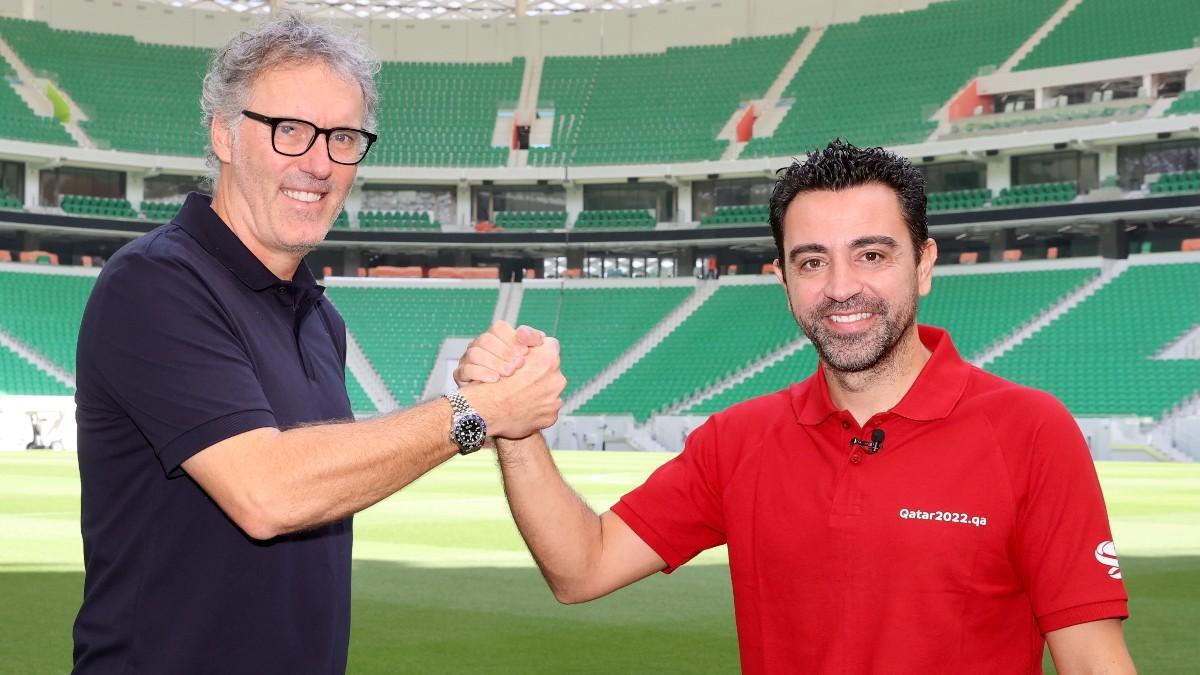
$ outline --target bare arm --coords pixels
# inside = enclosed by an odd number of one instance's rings
[[[665,568],[666,563],[612,511],[599,516],[569,487],[561,476],[540,432],[521,440],[499,440],[497,444],[505,491],[513,517],[529,549],[556,598],[563,603],[585,602],[607,594]]]
[[[1047,633],[1046,638],[1057,671],[1063,675],[1085,674],[1090,675],[1124,675],[1136,672],[1124,639],[1121,621],[1117,619],[1106,619],[1071,626]]]
[[[405,411],[366,421],[305,427],[285,431],[269,428],[252,430],[214,444],[186,460],[182,467],[249,536],[266,540],[285,533],[308,529],[349,516],[387,497],[458,452],[449,438],[452,416],[449,402],[439,399]],[[554,424],[565,382],[558,370],[557,346],[531,349],[520,371],[500,382],[470,384],[460,390],[489,425],[489,433],[520,437]]]

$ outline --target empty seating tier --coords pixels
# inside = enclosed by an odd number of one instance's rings
[[[358,215],[359,228],[367,230],[421,230],[440,231],[442,223],[431,219],[428,212],[376,211],[361,211]]]
[[[597,229],[654,229],[656,225],[656,220],[652,212],[646,209],[625,209],[621,210],[585,210],[580,212],[574,224],[574,229],[586,230]]]
[[[509,147],[492,147],[492,139],[499,109],[515,109],[519,98],[524,72],[524,58],[518,57],[507,63],[384,63],[377,79],[380,96],[378,124],[380,138],[364,162],[368,164],[390,166],[502,166],[508,162]]]
[[[0,328],[38,353],[43,357],[69,373],[75,373],[75,352],[78,333],[85,305],[95,283],[95,276],[86,276],[0,271]]]
[[[701,218],[700,224],[702,227],[711,226],[738,225],[764,225],[768,222],[769,212],[769,205],[728,206],[716,208],[713,214]]]
[[[1150,186],[1150,193],[1155,194],[1163,194],[1200,191],[1200,171],[1183,171],[1163,174],[1154,182]]]
[[[66,396],[74,393],[71,389],[4,346],[0,344],[0,396],[9,395],[53,395]]]
[[[1189,48],[1195,47],[1195,37],[1200,34],[1200,15],[1195,0],[1083,0],[1017,65],[1016,71]]]
[[[1078,187],[1076,183],[1070,182],[1049,183],[1021,185],[1001,189],[999,193],[991,202],[992,206],[1013,206],[1046,204],[1070,202],[1078,196]]]
[[[182,206],[182,202],[166,202],[142,201],[140,205],[140,210],[148,220],[166,222],[171,220],[178,212]]]
[[[0,34],[35,73],[51,78],[89,117],[80,125],[100,147],[167,155],[199,156],[203,153],[208,138],[200,126],[199,91],[210,51],[199,48],[142,43],[128,36],[52,29],[42,22],[6,19],[0,21]]]
[[[1098,274],[1098,268],[1082,268],[1038,271],[935,275],[930,294],[921,300],[919,306],[919,322],[947,328],[962,358],[971,360],[1027,324]]]
[[[703,389],[711,387],[797,338],[800,333],[791,315],[786,310],[784,291],[775,284],[722,286],[661,342],[623,374],[580,407],[578,414],[631,413],[638,421],[643,421],[662,410],[685,400]]]
[[[934,3],[921,10],[863,17],[855,23],[831,25],[785,90],[785,102],[792,101],[787,113],[771,137],[752,138],[741,157],[787,157],[816,148],[839,136],[859,146],[922,143],[937,127],[931,116],[985,66],[998,66],[1062,4],[1060,0],[958,0]]]
[[[643,337],[692,292],[692,288],[683,286],[637,287],[621,285],[606,288],[592,287],[570,288],[527,288],[523,294],[518,323],[536,327],[560,339],[563,371],[568,380],[567,397],[598,374]]]
[[[950,210],[974,209],[983,207],[992,197],[991,189],[984,188],[982,189],[961,190],[927,194],[927,211],[932,212]]]
[[[488,329],[499,293],[496,288],[425,288],[378,286],[364,287],[328,286],[327,293],[345,319],[348,326],[373,366],[401,406],[407,407],[417,402],[422,394],[443,340],[454,336],[474,338]]]
[[[987,369],[1009,379],[1055,393],[1075,415],[1135,415],[1157,418],[1200,391],[1200,359],[1157,359],[1161,351],[1196,327],[1200,320],[1200,263],[1133,265],[1080,304],[990,364]]]
[[[501,229],[510,230],[550,230],[565,229],[567,224],[567,211],[546,211],[504,211],[496,212],[494,216],[495,225]]]
[[[1177,99],[1164,114],[1169,116],[1200,113],[1200,90],[1187,91],[1182,92]]]
[[[539,93],[539,109],[554,108],[554,119],[551,146],[529,150],[530,166],[675,162],[719,159],[729,142],[716,137],[742,102],[761,97],[808,30],[803,27],[793,34],[737,39],[726,45],[672,47],[661,53],[597,57],[550,57],[545,59]]]
[[[918,321],[946,328],[961,355],[970,360],[1032,320],[1099,273],[1097,268],[1013,272],[935,276],[930,295],[920,300]],[[810,345],[788,355],[757,374],[689,409],[687,414],[710,414],[744,400],[779,390],[808,377],[816,370],[817,351]]]
[[[42,143],[62,145],[76,145],[74,140],[56,118],[38,116],[9,84],[8,80],[17,78],[4,59],[0,56],[0,69],[7,69],[0,82],[0,135],[7,138]],[[2,36],[5,25],[0,18],[0,36]]]
[[[377,408],[365,391],[359,381],[349,369],[346,370],[346,388],[352,411],[357,415],[369,415],[377,412]]]
[[[718,412],[737,403],[783,389],[794,383],[808,378],[815,372],[818,360],[817,351],[810,345],[806,345],[780,359],[761,371],[724,391],[694,405],[684,412],[693,415],[710,414]]]
[[[138,218],[138,214],[126,199],[111,198],[75,195],[62,195],[61,206],[65,212],[78,214],[106,217]]]

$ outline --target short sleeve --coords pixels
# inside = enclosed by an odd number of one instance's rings
[[[726,543],[717,460],[716,423],[711,419],[690,435],[681,453],[661,466],[643,484],[624,496],[611,509],[667,563],[666,573],[672,571],[705,550]]]
[[[1043,421],[1035,436],[1031,450],[1023,502],[1019,507],[1016,533],[1019,570],[1029,595],[1040,630],[1045,633],[1073,625],[1109,618],[1126,618],[1128,597],[1122,581],[1104,500],[1091,455],[1074,419],[1062,404],[1046,394],[1037,414]]]
[[[247,431],[277,424],[243,342],[238,338],[225,311],[197,273],[177,261],[160,259],[138,253],[121,257],[108,266],[98,280],[81,324],[77,357],[81,392],[87,387],[98,387],[134,424],[152,448],[167,476],[180,475],[180,465],[194,454],[218,442]]]

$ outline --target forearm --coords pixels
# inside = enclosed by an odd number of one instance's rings
[[[234,494],[213,495],[234,520],[254,538],[267,539],[287,533],[311,529],[346,517],[387,497],[455,454],[458,448],[449,438],[451,411],[447,401],[439,399],[414,408],[365,421],[301,427],[285,431],[259,429],[223,454],[225,478],[236,476],[234,480],[206,481]],[[191,473],[194,467],[184,466]]]
[[[529,549],[556,598],[563,602],[574,602],[595,597],[591,584],[603,550],[603,533],[601,519],[565,482],[554,463],[543,437],[540,433],[521,440],[496,440],[505,491],[516,524]]]
[[[1136,671],[1125,643],[1122,622],[1117,619],[1105,619],[1072,626],[1048,633],[1046,639],[1057,671],[1065,675],[1133,675]]]

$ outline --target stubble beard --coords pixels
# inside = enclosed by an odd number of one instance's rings
[[[918,296],[915,287],[909,302],[894,308],[880,298],[856,296],[846,301],[827,300],[804,315],[795,315],[798,324],[814,346],[826,367],[840,373],[855,374],[884,370],[890,362],[897,346],[914,327]],[[877,319],[877,325],[866,331],[849,335],[832,332],[823,323],[824,318],[833,312],[844,313],[871,312]]]

